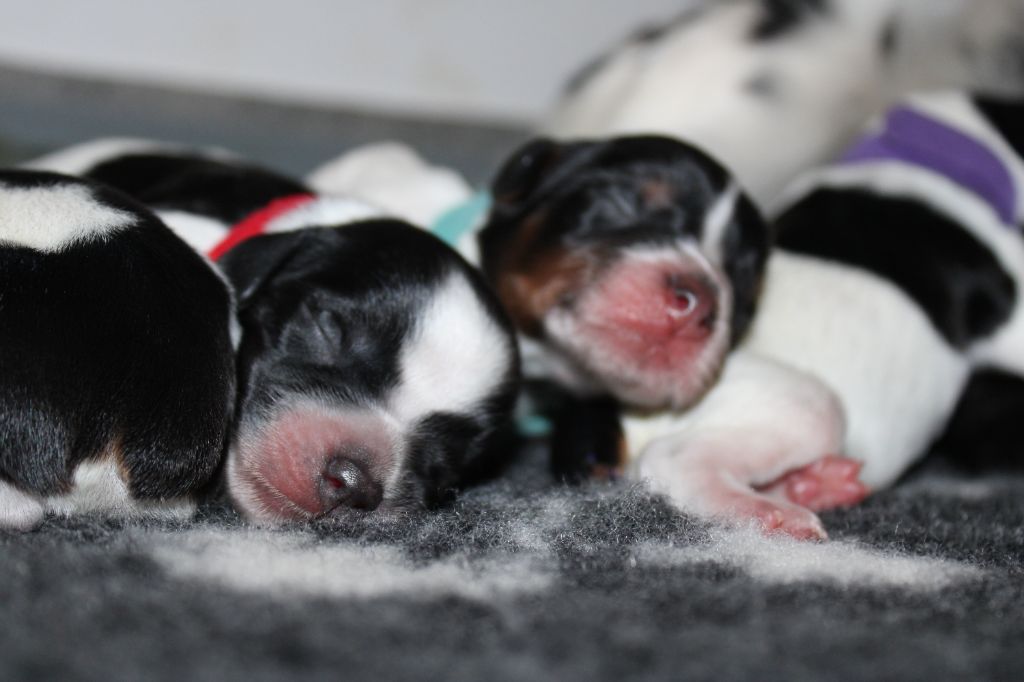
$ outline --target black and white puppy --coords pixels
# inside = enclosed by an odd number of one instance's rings
[[[98,183],[44,172],[0,170],[0,528],[30,529],[48,513],[62,515],[91,512],[128,516],[154,515],[185,516],[195,509],[195,499],[215,477],[223,455],[235,397],[234,352],[231,335],[233,308],[228,286],[210,266],[142,205]]]
[[[614,51],[590,64],[575,78],[543,128],[548,135],[568,139],[651,133],[670,135],[699,145],[731,170],[759,205],[766,207],[797,174],[831,159],[858,135],[866,121],[912,91],[942,88],[966,88],[991,93],[1024,93],[1024,1],[1009,0],[693,0],[675,21],[640,31]]]
[[[638,454],[634,473],[684,506],[715,514],[760,520],[765,526],[800,536],[820,537],[825,533],[812,511],[854,502],[868,492],[892,484],[946,429],[973,373],[971,400],[986,400],[986,386],[1024,406],[1024,305],[1020,304],[1024,283],[1024,182],[1022,106],[972,100],[958,93],[917,97],[892,112],[842,162],[804,176],[790,190],[777,223],[778,247],[769,261],[760,306],[749,333],[716,386],[689,414],[636,415],[625,420],[629,451]],[[993,406],[963,405],[950,426],[961,444],[970,442],[965,433],[992,427]]]
[[[232,500],[251,520],[263,521],[300,520],[350,512],[428,505],[441,501],[498,453],[492,445],[509,418],[517,387],[518,356],[510,325],[480,276],[443,242],[400,221],[382,218],[376,209],[349,199],[316,197],[299,183],[231,158],[133,142],[100,141],[45,158],[36,164],[74,172],[117,186],[151,206],[195,246],[214,255],[235,288],[243,335],[238,355],[239,385],[238,413],[227,464],[227,481]]]

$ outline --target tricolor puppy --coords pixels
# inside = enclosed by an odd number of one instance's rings
[[[770,243],[769,231],[755,208],[721,166],[696,148],[668,138],[648,136],[568,143],[539,139],[513,154],[492,184],[493,206],[478,236],[481,266],[529,347],[533,374],[551,377],[583,398],[611,394],[638,406],[686,408],[700,398],[713,383],[730,348],[741,338],[751,320]]]
[[[48,513],[63,515],[92,512],[120,515],[188,515],[217,472],[223,456],[235,395],[235,369],[231,330],[233,311],[228,286],[211,267],[144,206],[98,183],[44,172],[0,170],[0,528],[30,529]]]
[[[778,247],[769,260],[763,294],[752,327],[716,387],[688,414],[631,417],[624,424],[629,451],[638,454],[634,473],[687,507],[725,516],[758,518],[765,526],[800,536],[821,536],[825,533],[812,511],[856,501],[869,491],[892,484],[949,426],[949,439],[970,449],[973,434],[979,447],[1017,447],[982,430],[1018,431],[1019,411],[1008,426],[992,416],[1024,407],[1024,304],[1024,241],[1020,232],[1024,211],[1024,107],[950,94],[915,98],[890,112],[840,163],[809,174],[790,189],[777,222]],[[970,381],[970,401],[954,412]],[[995,396],[1009,405],[985,404]]]
[[[693,0],[675,21],[641,31],[614,51],[592,63],[574,79],[544,128],[546,134],[565,139],[651,133],[670,135],[697,144],[729,168],[760,206],[767,206],[797,174],[831,159],[858,135],[866,121],[909,93],[924,89],[965,88],[992,93],[1024,93],[1024,2],[1017,0]]]
[[[480,277],[454,251],[432,236],[353,200],[312,196],[301,184],[233,159],[135,143],[100,142],[73,149],[40,162],[115,185],[153,207],[198,248],[209,251],[235,287],[243,336],[238,356],[239,378],[238,416],[227,463],[227,481],[232,499],[251,520],[271,522],[438,503],[498,454],[493,444],[509,417],[517,383],[518,357],[510,325]]]

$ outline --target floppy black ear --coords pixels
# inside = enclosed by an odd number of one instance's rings
[[[514,207],[529,198],[553,179],[561,176],[581,165],[592,156],[592,152],[600,145],[594,142],[559,143],[547,138],[538,138],[529,142],[512,154],[498,173],[491,187],[496,207]]]
[[[306,230],[258,236],[243,242],[232,249],[219,260],[218,264],[227,276],[236,292],[237,302],[240,309],[256,294],[299,253],[307,237]]]

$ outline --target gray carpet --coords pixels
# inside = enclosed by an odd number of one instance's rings
[[[893,490],[876,495],[856,509],[825,515],[833,541],[809,545],[709,526],[672,510],[664,501],[627,486],[565,490],[548,479],[542,447],[532,446],[502,479],[468,491],[449,509],[400,517],[356,516],[342,523],[268,531],[247,528],[229,509],[213,504],[189,524],[111,522],[100,519],[51,520],[33,534],[0,534],[0,679],[7,680],[530,680],[1024,680],[1024,477],[965,478],[935,462]],[[99,134],[127,134],[221,144],[296,173],[354,144],[394,136],[417,142],[434,159],[457,166],[479,181],[523,132],[328,112],[48,78],[0,69],[0,155],[8,161]]]

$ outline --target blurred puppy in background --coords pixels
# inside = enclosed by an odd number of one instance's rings
[[[1011,0],[696,0],[674,22],[647,28],[582,70],[573,80],[544,127],[546,133],[564,139],[659,133],[685,140],[702,148],[732,171],[761,208],[770,207],[783,188],[801,172],[835,157],[859,134],[866,121],[913,91],[965,88],[994,95],[1022,94],[1024,87],[1024,1]]]

